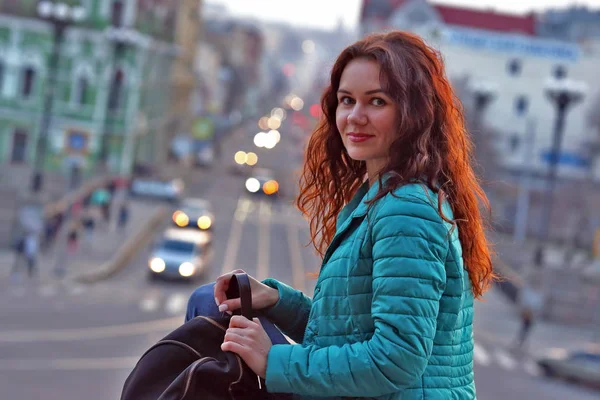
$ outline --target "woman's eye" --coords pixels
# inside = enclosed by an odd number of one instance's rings
[[[345,96],[340,99],[340,103],[346,105],[352,104],[352,99],[349,97]]]
[[[372,100],[372,104],[376,106],[384,106],[386,103],[383,99],[379,98],[375,98]]]

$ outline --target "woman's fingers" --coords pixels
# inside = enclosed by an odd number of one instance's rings
[[[229,299],[222,302],[219,306],[219,311],[224,312],[237,310],[237,309],[241,308],[241,301],[240,297],[235,299]]]
[[[233,275],[237,273],[246,273],[240,269],[236,269],[236,270],[218,277],[215,282],[214,291],[215,302],[216,302],[218,306],[227,300],[226,293],[229,287],[229,283]]]
[[[236,342],[232,341],[227,341],[222,343],[221,348],[224,351],[228,351],[233,352],[240,355],[243,359],[247,354],[249,349],[245,346]]]

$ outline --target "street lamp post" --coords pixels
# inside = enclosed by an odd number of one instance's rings
[[[85,19],[86,15],[85,9],[80,6],[73,7],[61,2],[56,3],[49,1],[39,1],[37,11],[40,18],[51,23],[53,27],[53,46],[49,61],[48,81],[45,88],[43,112],[37,144],[31,188],[34,193],[40,192],[43,187],[43,172],[47,147],[48,135],[52,117],[53,100],[55,96],[55,92],[60,58],[60,53],[65,34],[66,28]]]
[[[564,132],[565,118],[568,110],[583,99],[587,88],[583,82],[577,82],[567,79],[551,79],[546,82],[545,87],[545,93],[547,97],[553,104],[556,109],[556,116],[553,133],[552,147],[549,156],[549,169],[547,177],[547,183],[546,194],[544,197],[543,210],[541,224],[541,234],[540,241],[534,255],[534,263],[537,268],[543,267],[544,263],[544,243],[549,239],[550,222],[553,210],[554,202],[554,192],[561,149]]]

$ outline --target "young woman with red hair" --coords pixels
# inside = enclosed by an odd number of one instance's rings
[[[397,31],[368,36],[343,50],[332,69],[331,80],[321,99],[323,116],[308,145],[297,205],[310,218],[311,240],[324,259],[312,299],[276,280],[253,281],[253,303],[298,344],[272,345],[259,323],[233,316],[222,349],[238,353],[258,375],[265,378],[268,392],[294,393],[300,397],[373,397],[387,399],[476,399],[473,375],[473,301],[482,295],[494,277],[480,206],[490,207],[472,167],[472,145],[464,123],[461,106],[449,83],[439,54],[414,35]],[[214,292],[221,311],[239,308],[239,299],[229,300],[224,296],[231,274],[218,277]]]

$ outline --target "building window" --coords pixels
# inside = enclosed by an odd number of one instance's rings
[[[113,111],[118,109],[120,106],[120,101],[122,96],[124,75],[121,69],[116,71],[116,72],[112,81],[110,91],[109,110]]]
[[[124,5],[122,0],[116,0],[112,2],[111,17],[111,22],[113,26],[118,27],[122,26],[123,17]]]
[[[521,95],[516,98],[515,103],[515,111],[517,115],[522,115],[526,113],[528,106],[528,100],[526,96]]]
[[[35,70],[31,67],[27,67],[23,70],[22,81],[22,93],[21,93],[23,97],[28,98],[33,94],[34,85],[35,81]]]
[[[558,65],[554,67],[553,74],[554,78],[559,79],[559,80],[562,79],[566,78],[567,74],[567,72],[566,68],[562,65]]]
[[[17,128],[13,134],[12,148],[11,155],[11,163],[24,163],[26,160],[26,154],[28,134],[25,130]]]
[[[514,134],[510,137],[509,142],[510,150],[513,152],[515,152],[519,147],[521,143],[521,139],[519,135],[518,134]]]
[[[516,59],[510,59],[507,65],[508,74],[513,76],[517,76],[520,75],[522,67],[521,62],[520,60]]]
[[[76,103],[80,105],[85,105],[87,100],[89,87],[88,79],[85,77],[81,77],[78,81],[77,86]]]

